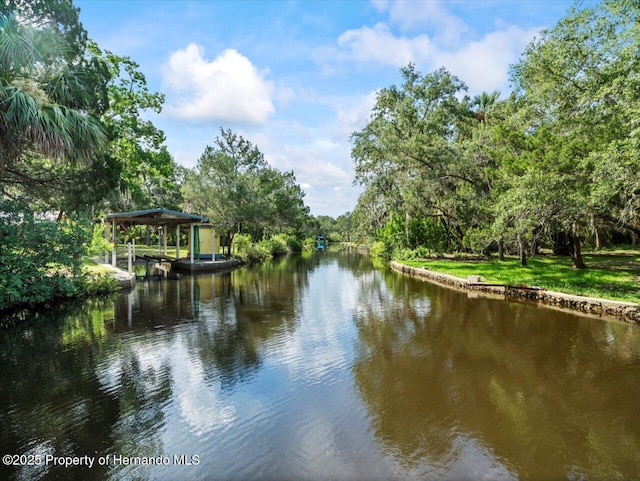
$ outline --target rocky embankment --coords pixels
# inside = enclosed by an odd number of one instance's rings
[[[486,283],[476,278],[464,279],[442,273],[435,272],[424,268],[412,267],[392,261],[390,266],[399,272],[421,278],[444,286],[490,294],[498,294],[506,297],[528,299],[539,302],[543,304],[603,317],[618,319],[627,322],[640,324],[640,304],[579,296],[528,286],[514,286]]]

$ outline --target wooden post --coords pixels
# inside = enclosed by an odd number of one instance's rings
[[[161,239],[162,227],[160,226],[159,225],[157,229],[158,243],[158,255],[162,254],[161,253]]]
[[[215,232],[215,228],[212,224],[212,262],[215,262],[215,250],[216,252],[215,245],[216,237]]]
[[[176,225],[176,254],[175,256],[177,260],[180,256],[180,224]]]
[[[164,226],[166,227],[163,227],[163,253],[165,257],[167,254],[167,244],[168,230],[168,226]]]
[[[136,259],[136,253],[135,249],[136,245],[135,242],[135,238],[132,237],[131,242],[132,240],[133,257],[134,262]]]
[[[112,266],[116,267],[117,246],[117,239],[116,226],[115,219],[113,219],[112,222],[112,240],[113,244],[112,257]]]
[[[110,237],[110,225],[109,223],[105,221],[104,237],[106,242],[108,242]],[[101,255],[104,254],[104,263],[107,264],[109,263],[109,252],[105,250],[101,252]]]
[[[128,253],[128,272],[131,273],[132,273],[132,246],[131,242],[129,242],[127,243]]]
[[[194,236],[194,225],[190,223],[190,244],[189,242],[190,250],[190,263],[193,264],[194,260],[194,245],[195,241]]]

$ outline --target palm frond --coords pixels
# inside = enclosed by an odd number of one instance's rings
[[[88,160],[92,154],[106,144],[106,134],[98,121],[73,109],[55,104],[43,105],[30,95],[17,87],[0,87],[0,143],[6,155],[13,150],[17,156],[22,150],[11,149],[11,145],[24,141],[29,149],[54,159],[67,159],[72,162]]]

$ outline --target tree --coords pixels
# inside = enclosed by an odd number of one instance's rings
[[[447,231],[450,243],[461,249],[465,249],[464,232],[474,221],[477,197],[486,195],[488,188],[482,174],[482,165],[471,162],[463,154],[463,144],[471,135],[471,114],[468,97],[459,98],[467,88],[463,82],[443,69],[424,75],[416,71],[412,64],[400,70],[404,80],[402,87],[391,86],[380,91],[369,122],[363,130],[352,135],[353,147],[352,154],[355,164],[357,182],[384,195],[385,203],[390,211],[398,211],[408,221],[415,216],[437,216]],[[408,241],[408,231],[405,236]]]
[[[500,95],[500,91],[495,90],[491,93],[483,92],[477,95],[472,99],[471,104],[472,108],[476,107],[474,111],[475,118],[479,121],[484,122],[486,118],[486,114],[495,106],[499,99]]]
[[[227,246],[229,251],[234,234],[242,231],[244,225],[254,220],[259,212],[259,172],[267,168],[266,160],[259,149],[241,136],[229,130],[221,129],[220,134],[214,141],[214,146],[207,146],[198,161],[196,168],[187,172],[183,186],[186,209],[204,214],[225,233]]]
[[[164,100],[164,94],[149,91],[144,74],[139,69],[139,65],[128,57],[119,56],[107,51],[103,52],[93,43],[92,50],[108,68],[111,79],[107,86],[109,106],[101,118],[109,131],[112,140],[109,146],[109,154],[119,169],[118,185],[109,196],[109,207],[114,210],[126,210],[156,207],[175,207],[182,201],[177,186],[177,167],[173,158],[164,144],[166,135],[150,121],[143,118],[146,111],[160,113]]]
[[[291,171],[283,173],[270,167],[260,170],[258,190],[261,201],[255,221],[260,233],[256,229],[254,239],[273,233],[284,233],[299,234],[309,219],[309,209],[304,203],[305,193],[296,182],[295,174]]]
[[[622,222],[629,222],[638,204],[638,149],[639,131],[636,121],[640,97],[636,75],[640,62],[636,54],[640,46],[639,5],[630,1],[616,2],[607,0],[591,8],[574,9],[552,29],[543,32],[540,38],[528,46],[520,62],[514,66],[512,77],[523,109],[519,114],[525,121],[523,127],[533,149],[529,169],[537,174],[541,182],[555,184],[554,197],[562,202],[557,209],[549,210],[544,220],[546,225],[562,232],[570,240],[573,265],[577,268],[585,267],[581,252],[581,238],[595,217],[610,218],[613,211]]]
[[[46,25],[41,28],[35,28],[27,23],[19,22],[15,14],[0,15],[0,174],[4,183],[19,183],[21,176],[18,163],[25,158],[42,155],[54,160],[66,159],[71,162],[87,161],[92,154],[104,146],[106,139],[104,130],[97,119],[86,114],[93,99],[82,80],[78,65],[70,65],[63,55],[65,46],[62,39],[52,27]],[[65,79],[72,95],[63,95],[61,84]]]

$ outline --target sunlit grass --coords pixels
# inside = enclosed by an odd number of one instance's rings
[[[584,258],[588,268],[582,270],[572,269],[570,258],[551,256],[529,258],[527,267],[521,266],[518,258],[508,258],[502,261],[496,259],[486,260],[451,260],[445,259],[399,260],[400,263],[415,267],[421,267],[431,270],[465,278],[469,275],[480,275],[485,282],[514,285],[538,286],[551,290],[586,296],[634,302],[640,302],[640,257],[638,251],[620,251],[585,255]]]
[[[99,264],[94,261],[90,259],[84,259],[83,264],[84,271],[91,276],[102,275],[113,273],[114,269],[110,265],[104,264]]]

